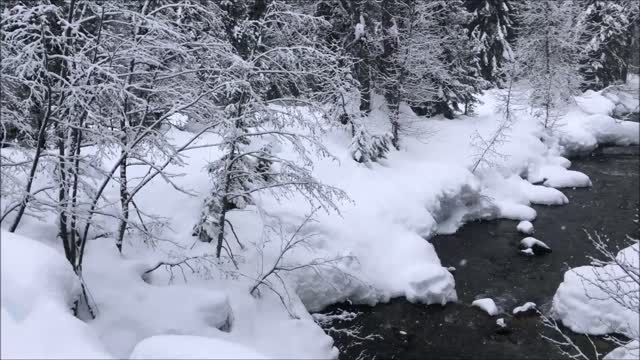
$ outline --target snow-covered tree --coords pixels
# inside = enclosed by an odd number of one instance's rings
[[[398,148],[398,133],[401,126],[399,118],[399,105],[403,102],[413,107],[418,113],[431,115],[443,114],[448,118],[453,118],[455,111],[460,111],[460,105],[465,105],[465,110],[469,110],[483,83],[478,73],[477,61],[472,44],[469,40],[465,26],[469,13],[465,10],[461,1],[431,1],[427,2],[408,0],[387,0],[384,6],[382,26],[384,31],[383,44],[384,51],[381,57],[378,83],[385,96],[389,109],[392,128],[393,145]]]
[[[629,11],[621,2],[613,1],[590,0],[583,14],[586,30],[584,37],[587,44],[587,57],[581,67],[585,82],[584,87],[592,89],[602,89],[618,81],[625,81],[628,73],[628,58],[627,53],[630,46],[628,32],[631,24],[628,17]]]
[[[17,5],[4,10],[2,20],[2,71],[3,101],[2,112],[3,124],[9,123],[24,134],[24,142],[16,145],[15,152],[22,151],[24,160],[21,164],[3,163],[3,188],[18,189],[16,201],[3,209],[2,220],[12,215],[9,231],[14,232],[29,209],[35,209],[39,212],[52,211],[58,218],[58,235],[61,239],[66,257],[80,274],[79,260],[82,252],[77,237],[79,223],[78,198],[81,192],[90,191],[92,185],[81,178],[81,174],[90,167],[88,159],[81,157],[82,128],[86,127],[86,107],[92,103],[97,91],[92,81],[99,72],[90,68],[97,63],[97,47],[100,42],[99,34],[103,17],[89,9],[89,3],[73,1],[60,5],[46,3],[32,6]],[[50,181],[36,181],[36,177],[44,172]],[[34,196],[55,189],[50,196]],[[33,189],[38,182],[38,189]]]
[[[546,129],[552,129],[565,106],[580,91],[581,77],[579,71],[579,61],[583,54],[583,47],[580,41],[583,30],[583,24],[579,20],[580,8],[577,2],[569,0],[556,1],[552,0],[528,0],[521,3],[518,16],[519,23],[516,56],[522,67],[528,70],[522,73],[522,78],[527,81],[531,88],[530,102],[537,116]]]
[[[143,220],[144,212],[135,205],[134,196],[153,178],[159,175],[171,183],[171,177],[163,170],[171,163],[180,163],[180,153],[186,146],[170,145],[162,129],[172,115],[180,113],[194,120],[208,123],[218,107],[212,94],[215,88],[225,86],[215,81],[222,69],[217,66],[226,46],[207,34],[219,34],[220,25],[216,6],[203,7],[190,1],[150,1],[122,4],[91,1],[71,1],[60,5],[15,6],[4,11],[2,37],[3,115],[27,134],[26,143],[15,146],[24,152],[26,160],[17,165],[3,163],[3,178],[2,189],[19,189],[16,201],[3,208],[2,220],[11,221],[10,230],[15,231],[25,213],[34,208],[40,213],[50,211],[58,216],[59,232],[67,256],[77,273],[81,274],[84,247],[97,216],[115,217],[119,223],[115,232],[116,245],[120,250],[126,230],[133,227],[147,233]],[[104,191],[111,182],[119,183],[121,213],[113,213],[113,204],[105,202]],[[126,172],[130,166],[147,167],[148,171],[140,178],[130,179]],[[141,224],[129,220],[129,206],[134,206]],[[103,160],[109,156],[115,161],[105,170]],[[87,145],[92,147],[92,151],[83,152]]]
[[[371,110],[371,95],[375,82],[375,67],[376,59],[382,50],[379,42],[380,32],[379,28],[381,7],[379,2],[368,0],[323,0],[317,3],[315,14],[330,22],[331,28],[327,40],[330,46],[335,47],[337,51],[341,51],[355,60],[352,65],[352,75],[357,82],[360,95],[360,111],[367,113]]]
[[[133,197],[142,184],[147,184],[147,178],[155,176],[163,171],[156,167],[168,161],[179,162],[175,147],[168,142],[162,127],[172,115],[179,113],[190,118],[191,121],[208,122],[217,105],[211,87],[220,86],[215,80],[222,69],[220,63],[230,51],[230,46],[221,42],[219,34],[222,30],[220,11],[215,4],[207,3],[203,5],[186,0],[182,1],[147,1],[137,4],[113,4],[105,5],[111,16],[105,20],[104,48],[104,60],[108,59],[110,75],[118,81],[117,91],[105,93],[103,98],[113,104],[109,109],[113,122],[109,129],[119,153],[117,165],[121,213],[116,234],[116,245],[121,251],[125,232],[130,225],[129,216],[130,207],[135,205]],[[150,171],[140,180],[131,184],[127,170],[132,166],[148,166]]]
[[[483,78],[492,84],[500,87],[504,85],[504,75],[502,69],[504,62],[513,61],[513,55],[512,44],[515,40],[514,18],[515,14],[514,7],[511,0],[467,0],[466,3],[467,10],[472,14],[471,22],[469,23],[470,37],[476,41],[480,68]]]
[[[334,93],[342,89],[343,70],[347,68],[339,55],[317,41],[320,32],[328,30],[329,24],[321,18],[296,12],[282,1],[269,1],[263,9],[250,8],[245,1],[222,1],[220,5],[225,12],[226,33],[234,47],[234,55],[226,65],[226,70],[219,75],[226,86],[215,95],[224,110],[218,130],[222,138],[220,146],[223,156],[209,165],[214,188],[205,202],[201,218],[194,228],[194,235],[207,242],[216,241],[216,255],[219,259],[223,248],[233,258],[230,247],[226,245],[230,229],[234,236],[233,226],[227,217],[228,212],[237,208],[242,209],[249,205],[260,205],[254,200],[257,193],[267,191],[280,198],[299,194],[315,205],[337,210],[336,199],[344,195],[341,191],[322,184],[311,175],[312,151],[328,155],[318,136],[323,104],[334,99]],[[283,148],[291,148],[297,157],[283,154]]]
[[[418,42],[425,42],[421,39],[423,30],[430,35],[424,39],[431,39],[424,45],[425,51],[433,52],[436,45],[437,49],[433,65],[425,65],[432,68],[427,80],[431,83],[431,90],[435,95],[433,99],[419,104],[412,104],[417,113],[427,115],[443,114],[447,118],[453,118],[455,113],[459,111],[470,113],[473,108],[473,104],[477,102],[476,96],[487,84],[481,77],[476,49],[477,45],[475,39],[469,37],[467,27],[472,15],[466,10],[461,0],[441,1],[418,2],[418,13],[422,18],[420,27],[425,29],[412,34]],[[415,61],[419,61],[423,54],[414,52]],[[437,44],[428,44],[435,41]]]

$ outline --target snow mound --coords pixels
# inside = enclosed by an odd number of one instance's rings
[[[518,231],[523,233],[526,234],[531,234],[534,232],[534,228],[532,223],[529,221],[522,221],[518,223],[517,228]]]
[[[521,250],[520,251],[521,254],[529,256],[534,256],[535,254],[532,249],[528,248],[527,249]]]
[[[537,309],[537,305],[533,302],[526,302],[526,303],[513,309],[512,313],[515,315],[520,313],[524,313],[532,311]]]
[[[534,251],[535,252],[549,252],[552,250],[551,249],[548,245],[541,241],[533,237],[526,237],[520,241],[520,244],[521,248],[526,249],[530,249]]]
[[[453,275],[445,268],[428,264],[417,264],[408,274],[410,287],[406,292],[406,299],[412,302],[420,302],[428,304],[438,304],[445,305],[448,301],[457,301],[457,294],[455,290],[455,281]]]
[[[640,356],[640,343],[638,340],[634,340],[626,344],[615,349],[602,358],[604,360],[637,360]]]
[[[71,358],[75,359],[90,358],[110,358],[89,326],[74,316],[71,310],[72,304],[79,294],[79,281],[65,257],[54,249],[32,239],[1,230],[1,301],[2,305],[1,328],[1,358]]]
[[[233,318],[231,309],[226,292],[183,284],[175,284],[168,286],[151,285],[143,280],[142,273],[154,266],[143,261],[124,260],[110,241],[92,241],[87,246],[86,253],[87,265],[84,271],[87,284],[101,284],[91,288],[100,315],[90,324],[98,333],[110,352],[118,357],[127,357],[137,342],[151,336],[165,334],[198,335],[208,335],[219,333],[218,329],[231,327]]]
[[[559,144],[563,146],[565,152],[569,154],[590,152],[600,144],[608,144],[621,146],[636,145],[640,143],[639,127],[639,123],[630,121],[623,121],[615,119],[607,115],[600,114],[588,115],[573,112],[569,114],[574,118],[567,122],[558,132]]]
[[[542,166],[539,170],[539,177],[544,179],[543,185],[554,188],[579,187],[590,187],[592,184],[588,176],[583,173],[577,171],[569,170],[561,166],[555,165],[548,165],[546,166]]]
[[[131,354],[130,359],[267,359],[269,358],[255,351],[244,346],[226,340],[209,338],[196,336],[174,335],[162,335],[147,338],[138,343]]]
[[[632,338],[637,338],[639,331],[639,320],[637,310],[623,306],[608,295],[602,288],[603,286],[612,292],[620,294],[624,293],[631,294],[622,297],[632,305],[633,301],[629,296],[637,295],[639,290],[637,281],[629,281],[628,276],[619,265],[607,265],[602,267],[586,266],[578,267],[565,272],[563,281],[558,288],[553,298],[552,309],[554,317],[561,320],[563,324],[575,332],[596,335],[601,335],[614,332],[623,334]],[[617,256],[617,260],[638,268],[638,243],[631,246],[620,251]]]
[[[483,299],[478,299],[472,302],[472,305],[481,309],[491,316],[495,316],[499,313],[498,309],[495,303],[492,299],[488,298],[481,298]]]

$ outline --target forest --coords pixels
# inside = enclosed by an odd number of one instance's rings
[[[540,205],[562,207],[575,201],[562,191],[578,187],[597,189],[598,183],[580,170],[570,170],[573,158],[610,146],[637,149],[639,136],[640,6],[636,0],[155,0],[126,1],[76,0],[7,0],[1,6],[0,217],[2,233],[2,358],[373,358],[372,347],[354,355],[350,344],[390,344],[358,327],[341,329],[331,321],[352,321],[357,312],[328,313],[328,307],[345,302],[373,307],[399,297],[426,306],[463,302],[456,272],[430,242],[433,237],[452,234],[473,221],[517,221],[517,231],[531,236]],[[636,213],[626,234],[610,233],[626,242],[620,255],[584,220],[584,229],[575,230],[601,262],[574,263],[612,271],[566,273],[549,311],[539,311],[539,323],[561,337],[546,341],[561,348],[557,356],[593,359],[575,334],[623,334],[626,340],[614,339],[618,356],[638,357],[638,321],[620,325],[620,319],[638,317],[637,200],[638,189],[626,195]],[[538,262],[549,243],[527,236],[512,253],[518,259]],[[571,287],[585,280],[612,300],[584,311],[594,296],[581,297]],[[598,311],[621,315],[610,325],[584,325],[583,319]]]

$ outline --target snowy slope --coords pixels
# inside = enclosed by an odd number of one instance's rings
[[[194,193],[195,197],[177,191],[158,177],[136,196],[137,207],[168,221],[168,227],[157,230],[162,240],[151,246],[145,245],[134,231],[130,233],[122,255],[118,254],[111,238],[100,238],[88,243],[85,278],[98,312],[98,318],[83,324],[68,312],[69,293],[77,294],[68,268],[65,275],[16,294],[38,294],[28,298],[36,299],[50,293],[55,302],[50,313],[64,319],[87,339],[74,355],[59,349],[61,356],[129,356],[144,357],[216,355],[198,350],[208,342],[194,336],[202,336],[232,345],[225,347],[277,358],[326,358],[338,356],[331,339],[314,322],[308,312],[342,300],[371,304],[399,296],[422,303],[443,303],[456,300],[454,277],[441,265],[432,245],[426,239],[438,233],[452,233],[467,220],[498,217],[531,221],[537,216],[530,204],[562,205],[569,201],[556,187],[591,185],[586,175],[567,169],[571,163],[562,156],[591,149],[599,143],[638,144],[638,123],[618,122],[607,115],[616,104],[586,109],[584,103],[612,101],[598,93],[588,93],[563,117],[563,126],[550,138],[526,111],[521,111],[509,133],[509,140],[496,150],[506,156],[493,159],[494,167],[482,167],[473,175],[469,169],[478,150],[471,141],[476,132],[488,137],[501,121],[495,110],[495,89],[484,94],[476,115],[453,120],[418,118],[405,108],[403,116],[415,136],[402,136],[402,150],[392,152],[384,162],[367,166],[353,162],[349,152],[350,136],[345,128],[327,128],[323,141],[336,159],[316,158],[314,173],[321,181],[345,190],[351,200],[343,202],[340,214],[321,213],[307,231],[315,233],[308,247],[295,250],[286,260],[291,264],[304,264],[316,258],[337,259],[329,266],[316,271],[307,268],[283,274],[288,292],[285,309],[278,295],[264,290],[260,299],[249,296],[248,289],[274,260],[280,248],[280,240],[264,241],[263,225],[273,216],[279,218],[285,235],[291,233],[311,210],[304,200],[295,197],[279,202],[267,193],[258,200],[266,213],[259,213],[253,207],[231,213],[230,218],[247,249],[233,248],[240,260],[237,272],[230,265],[214,266],[200,263],[195,274],[175,268],[171,285],[164,267],[147,278],[142,274],[160,261],[177,261],[185,257],[212,253],[212,245],[198,242],[191,234],[205,196],[211,187],[204,165],[220,156],[215,148],[197,148],[186,153],[185,166],[172,165],[170,171],[186,175],[174,179],[176,183]],[[15,295],[3,309],[2,326],[10,329],[31,326],[34,331],[54,326],[53,318],[36,314],[30,326],[19,306],[41,310],[40,306],[20,305],[22,296]],[[18,232],[56,248],[54,218],[45,224],[30,218],[24,220]],[[3,284],[18,280],[22,274],[5,270],[4,259],[18,256],[22,250],[12,244],[11,236],[2,232]],[[366,122],[372,133],[387,131],[386,111],[379,101]],[[7,354],[38,354],[36,348],[18,347],[17,330],[1,338],[17,347],[8,347]],[[149,350],[161,335],[175,335],[159,353]],[[191,134],[171,129],[167,135],[177,144],[183,143]],[[57,265],[46,265],[48,269],[63,269],[64,257],[47,247],[51,258],[57,257]],[[114,219],[102,217],[96,219],[107,229],[115,228]],[[198,348],[189,354],[176,351],[187,342]],[[118,187],[111,183],[105,197],[117,199]],[[207,134],[197,144],[215,143],[219,139]],[[144,171],[139,167],[130,169],[132,178]],[[116,207],[107,207],[102,211],[116,213]],[[291,149],[280,148],[286,157]]]

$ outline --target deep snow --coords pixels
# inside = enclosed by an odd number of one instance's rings
[[[188,356],[229,357],[239,352],[279,358],[326,358],[338,356],[331,340],[307,313],[332,303],[347,300],[370,304],[400,296],[422,303],[444,303],[457,300],[453,275],[441,265],[432,245],[424,239],[439,233],[452,233],[466,221],[498,217],[533,222],[537,214],[530,204],[561,205],[569,201],[556,187],[590,186],[588,176],[568,169],[570,162],[563,156],[591,150],[599,143],[638,144],[638,123],[616,121],[608,115],[619,105],[600,93],[591,92],[579,97],[550,135],[523,109],[509,131],[509,141],[495,149],[504,156],[490,160],[496,166],[479,168],[474,175],[469,170],[477,150],[472,140],[476,131],[482,136],[490,136],[501,120],[496,114],[496,89],[483,94],[476,116],[462,116],[454,120],[418,118],[403,107],[403,120],[417,136],[402,136],[402,150],[392,152],[385,161],[367,166],[351,161],[349,132],[345,128],[327,127],[323,142],[337,159],[317,158],[313,174],[323,182],[344,189],[352,201],[342,204],[341,214],[320,214],[308,231],[316,234],[307,247],[295,250],[287,260],[290,264],[303,264],[317,258],[336,259],[331,266],[285,273],[287,310],[276,295],[264,289],[261,298],[255,299],[247,293],[254,281],[274,260],[280,247],[280,239],[264,240],[263,224],[274,216],[282,221],[283,236],[290,234],[311,209],[297,196],[280,203],[267,193],[259,199],[263,214],[252,208],[230,214],[232,222],[248,249],[233,248],[241,260],[239,271],[202,262],[195,265],[199,274],[182,273],[176,268],[171,284],[164,267],[147,277],[142,274],[160,261],[212,253],[211,245],[198,242],[190,235],[210,183],[204,165],[220,155],[214,148],[200,148],[188,152],[185,166],[170,166],[170,171],[187,175],[173,179],[199,196],[182,194],[158,177],[135,197],[139,207],[166,219],[169,226],[158,231],[163,239],[152,248],[144,244],[135,231],[129,234],[123,255],[118,254],[111,238],[101,238],[88,243],[84,277],[99,316],[85,323],[73,317],[68,307],[78,293],[78,284],[55,239],[54,218],[45,223],[26,218],[18,231],[25,237],[2,232],[2,357],[37,356],[84,357],[155,357]],[[387,131],[386,111],[379,98],[366,123],[373,134]],[[189,139],[189,133],[172,129],[166,134],[178,145]],[[46,333],[51,340],[34,345],[30,340]],[[114,200],[118,193],[117,185],[111,184],[106,196]],[[107,229],[115,228],[112,218],[97,218]],[[197,144],[216,142],[217,138],[207,134]],[[208,351],[210,344],[220,344],[220,353]],[[132,177],[144,170],[132,168]],[[289,148],[278,149],[287,157]],[[103,211],[117,212],[111,206]],[[183,348],[187,343],[190,347],[188,354]]]
[[[613,264],[602,266],[583,266],[571,269],[565,273],[563,281],[559,286],[554,296],[552,304],[552,314],[574,332],[595,335],[618,333],[625,335],[633,341],[626,345],[615,350],[608,358],[614,359],[638,357],[638,339],[640,339],[640,324],[639,311],[640,289],[638,279],[638,272],[630,269],[638,269],[640,262],[639,256],[640,250],[638,242],[620,251],[616,257],[618,264]]]

